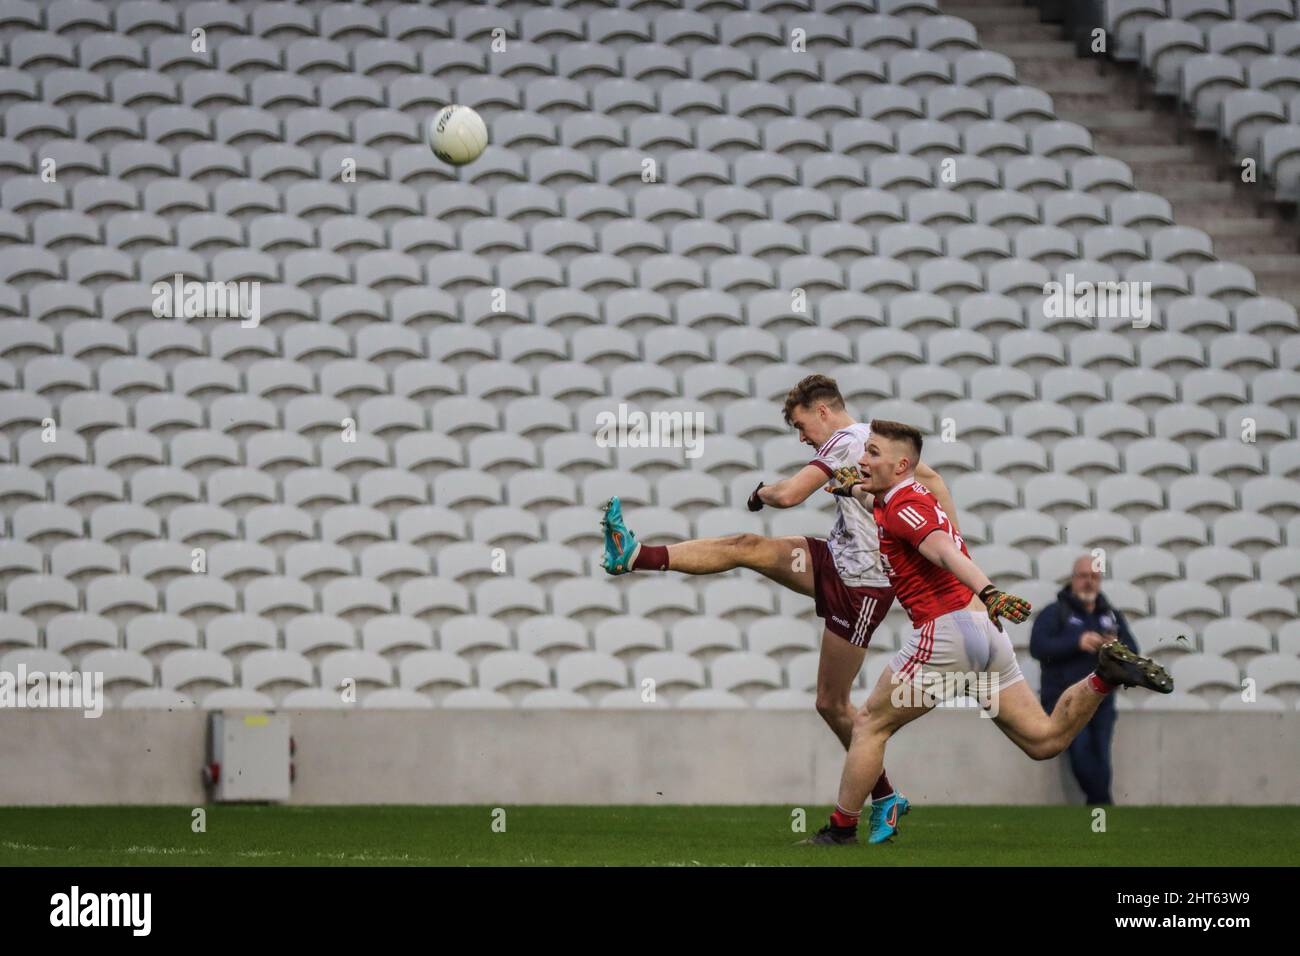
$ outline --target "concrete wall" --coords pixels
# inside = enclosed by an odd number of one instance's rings
[[[297,770],[292,802],[301,804],[760,803],[821,806],[833,800],[843,752],[815,714],[762,711],[666,712],[444,711],[425,712],[317,711],[291,714]],[[206,715],[197,712],[113,711],[89,720],[72,711],[0,711],[0,805],[71,804],[200,804],[205,800],[199,774],[206,757]],[[1122,712],[1115,745],[1116,801],[1131,804],[1300,804],[1300,713],[1220,714]],[[1058,803],[1079,798],[1063,759],[1033,763],[974,711],[940,711],[905,729],[892,743],[887,762],[891,778],[913,798],[926,803]]]

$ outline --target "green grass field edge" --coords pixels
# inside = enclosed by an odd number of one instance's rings
[[[1114,806],[1101,813],[1084,806],[916,806],[890,844],[841,848],[806,847],[795,844],[823,824],[827,808],[780,806],[304,806],[214,805],[206,806],[0,807],[0,866],[438,866],[603,865],[630,866],[758,865],[765,866],[1294,866],[1300,859],[1300,807],[1174,807]]]

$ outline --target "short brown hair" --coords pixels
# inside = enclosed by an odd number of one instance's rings
[[[836,381],[831,377],[820,374],[811,374],[799,381],[787,394],[783,408],[783,416],[787,425],[792,424],[792,414],[796,408],[809,407],[818,402],[823,402],[837,410],[844,409],[844,401]]]
[[[871,433],[885,438],[909,442],[913,447],[916,458],[913,464],[919,461],[923,444],[923,438],[921,432],[913,426],[894,421],[872,419],[870,425]]]

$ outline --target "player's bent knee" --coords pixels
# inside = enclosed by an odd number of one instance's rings
[[[1054,758],[1065,749],[1065,745],[1058,738],[1048,738],[1028,742],[1021,746],[1025,753],[1032,759],[1036,761],[1044,761]]]
[[[1049,757],[1043,759],[1049,759],[1067,751],[1072,741],[1072,737],[1062,735],[1053,739],[1050,744],[1050,753]]]
[[[834,720],[846,715],[852,716],[853,710],[852,705],[847,696],[842,696],[831,693],[824,693],[819,691],[816,697],[815,706],[818,713],[825,719],[829,721]]]

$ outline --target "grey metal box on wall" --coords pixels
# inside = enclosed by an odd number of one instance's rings
[[[218,712],[211,715],[210,734],[210,767],[213,785],[212,798],[219,802],[244,801],[285,801],[289,799],[291,783],[291,752],[289,719],[287,715],[259,713],[229,714]]]

